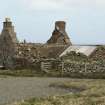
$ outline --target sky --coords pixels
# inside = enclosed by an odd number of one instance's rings
[[[45,43],[51,36],[54,29],[55,21],[61,20],[66,22],[66,31],[68,34],[73,44],[105,44],[105,0],[0,0],[0,31],[2,31],[2,22],[4,21],[5,17],[10,17],[12,21],[14,26],[15,26],[15,30],[17,34],[18,39],[21,41],[25,40],[24,39],[28,42],[41,43]]]

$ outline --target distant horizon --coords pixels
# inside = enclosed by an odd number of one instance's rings
[[[66,22],[66,31],[70,39],[73,44],[105,44],[105,1],[103,0],[85,0],[87,1],[81,0],[42,0],[13,0],[9,1],[5,0],[1,0],[0,7],[0,33],[2,30],[2,21],[3,23],[5,17],[10,17],[12,21],[14,26],[15,26],[15,30],[17,34],[18,39],[21,41],[25,40],[24,39],[28,42],[41,43],[45,43],[51,36],[54,29],[55,23],[55,21],[61,20]]]

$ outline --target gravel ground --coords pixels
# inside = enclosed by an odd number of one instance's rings
[[[68,90],[53,88],[49,87],[49,84],[56,82],[65,81],[67,82],[68,81],[69,83],[69,79],[63,78],[45,78],[25,77],[22,78],[18,77],[14,78],[16,77],[8,77],[6,78],[0,78],[0,105],[2,105],[10,103],[17,101],[23,100],[24,99],[28,99],[34,97],[39,97],[55,95],[61,95],[69,92]]]

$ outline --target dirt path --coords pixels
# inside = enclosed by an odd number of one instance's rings
[[[49,87],[49,83],[50,84],[54,82],[67,81],[69,81],[69,79],[59,78],[42,78],[28,77],[20,78],[8,77],[6,78],[0,78],[0,105],[1,105],[14,102],[17,101],[19,101],[23,99],[28,99],[34,97],[40,97],[54,95],[61,95],[67,93],[69,92],[66,90],[58,89]]]

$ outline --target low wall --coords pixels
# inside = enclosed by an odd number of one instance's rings
[[[55,71],[59,71],[61,76],[69,77],[80,78],[105,78],[105,64],[103,61],[102,63],[96,62],[88,63],[90,62],[86,63],[88,62],[71,62],[73,61],[69,62],[65,62],[59,61],[59,63],[55,63],[54,65],[54,62],[51,62],[49,67],[49,65],[46,67],[46,64],[45,66],[46,68],[44,68],[44,65],[43,66],[44,69],[43,69],[41,70],[45,70],[47,72]]]
[[[27,62],[26,64],[26,60],[22,60],[24,61],[20,60],[23,62],[17,62],[17,64],[15,64],[16,68],[18,69],[22,68],[21,69],[25,68],[24,69],[26,68],[36,70],[39,72],[42,72],[40,71],[47,73],[49,76],[53,74],[57,76],[67,77],[80,78],[105,78],[105,61],[97,61],[93,62],[75,61],[68,61],[70,62],[66,61],[53,59],[47,60],[43,59],[45,60],[34,61],[36,62],[31,63],[27,61]]]
[[[62,70],[62,75],[65,76],[75,77],[84,78],[105,78],[105,64],[103,63],[96,63],[98,62],[94,63],[84,63],[74,62],[70,62],[68,63],[64,63],[64,68]]]
[[[73,72],[84,73],[91,73],[100,72],[98,73],[103,72],[101,73],[105,72],[105,64],[93,63],[82,63],[74,62],[70,62],[68,63],[64,63],[64,67],[63,72],[67,73],[65,72],[69,73]]]

